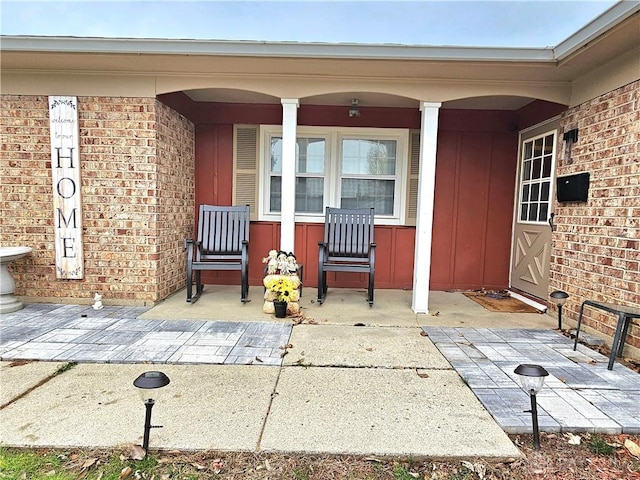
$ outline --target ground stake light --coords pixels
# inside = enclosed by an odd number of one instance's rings
[[[533,434],[534,448],[539,450],[540,446],[537,411],[537,405],[536,396],[542,387],[543,386],[545,377],[549,375],[546,369],[538,365],[524,364],[520,364],[514,371],[519,377],[523,389],[529,393],[531,402],[531,409],[533,428]]]
[[[160,389],[170,383],[169,379],[164,373],[157,371],[150,371],[142,374],[133,382],[134,386],[138,388],[141,397],[145,405],[146,409],[143,443],[145,455],[148,451],[150,428],[159,428],[162,426],[155,426],[151,425],[151,415],[152,409],[159,397]]]
[[[562,307],[566,302],[569,296],[566,292],[558,290],[551,292],[550,296],[556,304],[558,308],[558,329],[561,330],[562,328]]]

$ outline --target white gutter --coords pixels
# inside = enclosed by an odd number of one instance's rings
[[[554,62],[552,48],[524,48],[470,47],[373,44],[274,42],[168,39],[102,38],[23,36],[0,36],[0,50],[7,52],[34,52],[132,54],[231,56],[311,58],[415,60],[460,61],[473,61]]]
[[[640,11],[640,2],[634,0],[632,1],[621,1],[616,4],[569,37],[560,43],[553,49],[554,53],[554,58],[560,62],[588,43],[611,29],[636,13]]]

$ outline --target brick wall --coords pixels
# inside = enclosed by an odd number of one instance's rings
[[[158,234],[159,258],[157,278],[159,288],[157,300],[165,298],[170,294],[185,286],[186,270],[186,253],[183,249],[184,239],[193,237],[195,202],[194,196],[195,182],[195,130],[191,122],[173,110],[157,101],[158,157],[157,161],[158,215]]]
[[[563,146],[559,146],[557,174],[561,176],[581,172],[590,172],[590,186],[588,203],[556,203],[554,221],[557,226],[553,239],[551,263],[551,289],[566,290],[571,296],[563,312],[569,320],[577,321],[580,305],[585,298],[640,307],[640,80],[630,84],[570,109],[562,116],[560,133],[578,127],[579,139],[572,147],[570,160],[563,152]],[[587,308],[584,325],[601,336],[605,335],[610,345],[617,318]],[[630,330],[626,343],[632,347],[627,352],[640,359],[640,327],[637,322]]]
[[[151,304],[163,298],[185,282],[179,266],[185,263],[179,247],[185,232],[192,228],[193,196],[194,128],[189,122],[154,99],[142,98],[78,97],[85,274],[84,280],[57,280],[55,274],[51,169],[47,96],[2,95],[0,116],[2,143],[0,205],[0,242],[4,245],[27,245],[34,249],[30,256],[12,265],[17,295],[25,297],[27,301],[90,302],[94,292],[102,292],[106,304]]]

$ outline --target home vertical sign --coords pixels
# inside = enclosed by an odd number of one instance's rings
[[[81,195],[77,98],[68,96],[49,96],[51,152],[51,163],[53,186],[53,206],[55,237],[56,278],[63,279],[82,279],[84,275],[84,261],[83,257]]]

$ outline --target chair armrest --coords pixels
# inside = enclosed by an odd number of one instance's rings
[[[324,262],[326,258],[327,254],[327,248],[328,246],[326,242],[320,241],[318,243],[319,250],[318,248],[318,256],[319,266],[321,266]]]

